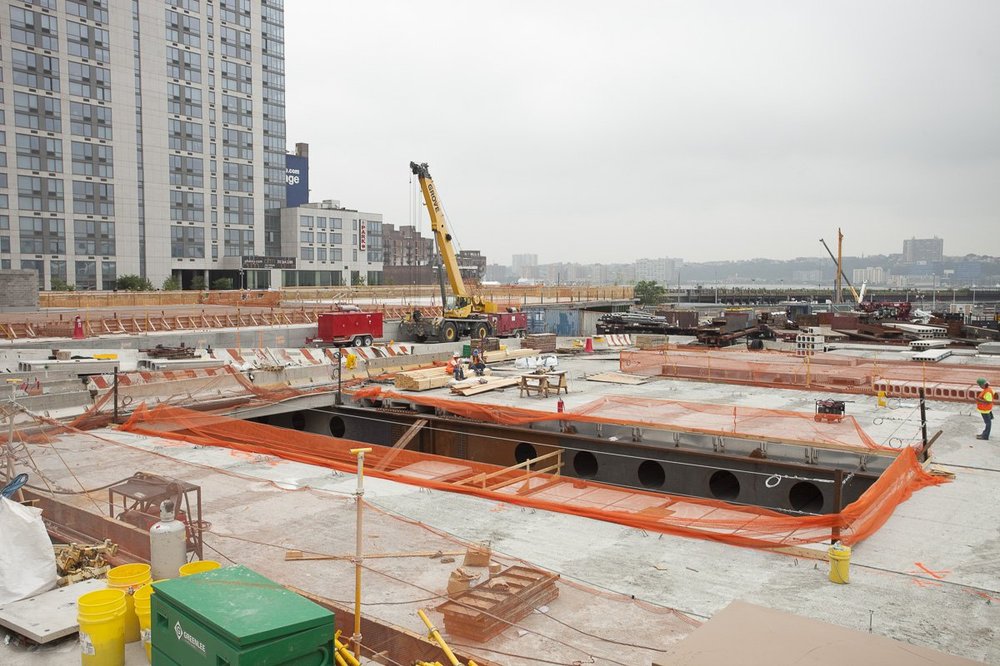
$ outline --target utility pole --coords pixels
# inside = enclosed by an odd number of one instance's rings
[[[371,452],[373,448],[366,448],[350,449],[351,453],[357,456],[357,489],[355,494],[357,511],[356,518],[356,544],[355,567],[355,599],[354,630],[351,640],[354,645],[354,654],[356,659],[360,660],[361,654],[360,608],[361,604],[361,575],[363,563],[362,540],[363,531],[364,461],[365,453]]]

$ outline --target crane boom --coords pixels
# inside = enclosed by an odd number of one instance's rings
[[[456,297],[458,308],[466,305],[470,299],[462,278],[450,232],[448,231],[445,218],[435,186],[429,172],[428,163],[409,162],[412,173],[418,177],[431,223],[431,227],[453,292]]]
[[[838,277],[842,277],[847,284],[857,304],[860,304],[863,299],[863,290],[861,295],[859,295],[842,269],[841,264],[834,255],[831,250],[825,242],[823,238],[819,239],[835,264],[838,268],[839,273]]]

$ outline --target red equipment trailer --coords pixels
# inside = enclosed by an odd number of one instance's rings
[[[379,312],[347,311],[321,313],[318,317],[318,334],[316,338],[309,339],[308,343],[323,346],[371,346],[375,339],[383,337],[383,314]]]

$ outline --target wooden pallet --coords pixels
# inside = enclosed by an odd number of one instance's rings
[[[488,641],[528,615],[537,607],[549,603],[558,597],[557,574],[515,564],[481,584],[456,595],[436,608],[443,614],[446,631],[453,636],[467,638],[480,642]]]

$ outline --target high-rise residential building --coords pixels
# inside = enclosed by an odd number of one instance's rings
[[[228,277],[249,287],[271,286],[280,269],[260,260],[265,248],[265,211],[285,206],[284,0],[29,0],[0,2],[0,261],[3,267],[36,269],[42,288],[68,284],[80,289],[111,289],[119,275],[138,274],[158,286],[172,274],[185,283]]]
[[[903,250],[903,261],[906,263],[931,263],[943,261],[943,239],[935,237],[930,239],[920,239],[914,238],[908,239],[904,239]]]
[[[537,267],[538,267],[538,254],[516,254],[512,256],[512,272],[516,278],[524,278],[533,279],[538,277]]]

